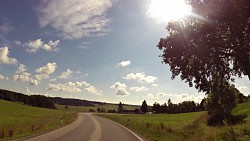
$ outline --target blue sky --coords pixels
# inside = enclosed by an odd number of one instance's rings
[[[148,0],[86,0],[82,1],[78,0],[73,0],[69,1],[65,0],[39,0],[35,1],[31,0],[3,0],[0,5],[0,88],[30,94],[39,94],[56,97],[56,96],[110,102],[116,103],[120,102],[131,104],[141,104],[144,99],[151,105],[155,102],[164,103],[170,98],[175,103],[186,100],[192,100],[199,102],[205,96],[204,93],[200,93],[194,88],[190,88],[184,81],[180,81],[178,77],[174,80],[170,80],[171,74],[168,65],[161,64],[160,51],[156,46],[160,38],[168,36],[165,29],[166,21],[153,18],[148,14],[148,10],[152,1]],[[249,80],[245,77],[236,81],[236,87],[245,95],[250,94]]]

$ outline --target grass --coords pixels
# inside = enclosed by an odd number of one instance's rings
[[[69,111],[63,110],[55,110],[35,107],[27,106],[20,103],[16,103],[2,100],[0,100],[0,140],[13,139],[34,134],[62,126],[61,120],[60,117],[63,116],[64,125],[68,124],[74,121],[77,117],[77,112],[68,110]]]
[[[234,109],[232,113],[236,115],[244,114],[248,116],[243,123],[238,124],[229,126],[230,125],[223,126],[219,126],[215,127],[207,126],[206,124],[207,112],[198,112],[179,114],[154,114],[136,115],[132,114],[122,115],[115,114],[109,115],[110,114],[104,115],[99,115],[110,119],[126,126],[134,131],[139,133],[146,138],[153,141],[177,141],[181,140],[190,141],[238,141],[236,140],[243,141],[250,141],[250,102],[245,102],[247,103],[240,104]],[[127,120],[130,119],[130,122]]]

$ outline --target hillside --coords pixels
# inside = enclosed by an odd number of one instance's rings
[[[34,107],[25,105],[18,103],[11,102],[3,100],[0,100],[0,140],[8,138],[16,138],[40,132],[61,126],[61,121],[60,117],[63,116],[63,118],[64,124],[68,124],[74,121],[77,117],[77,112],[66,110],[57,110],[42,108]]]

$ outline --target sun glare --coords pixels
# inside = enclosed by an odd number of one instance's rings
[[[186,1],[184,0],[151,0],[149,4],[149,5],[147,13],[149,16],[150,17],[156,19],[157,21],[161,21],[166,22],[166,23],[171,21],[175,21],[184,17],[191,14],[192,10],[192,7],[184,2]]]

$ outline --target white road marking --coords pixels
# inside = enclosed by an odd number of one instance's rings
[[[111,120],[110,121],[122,127],[128,131],[135,136],[138,140],[143,141],[145,141],[137,135],[132,131],[124,126],[118,123]],[[109,120],[109,119],[108,118],[108,120]]]
[[[99,122],[95,119],[92,117],[91,118],[93,121],[95,125],[95,129],[90,138],[89,141],[100,141],[101,139],[101,126]]]

